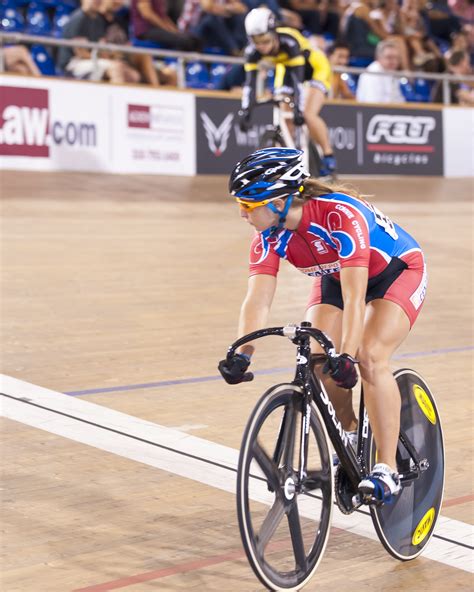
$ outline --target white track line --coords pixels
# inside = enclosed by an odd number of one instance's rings
[[[150,466],[194,480],[230,493],[235,494],[235,482],[238,454],[237,450],[85,401],[59,393],[4,375],[0,375],[0,393],[7,395],[0,398],[0,414],[7,418]],[[474,569],[473,552],[467,548],[433,537],[422,556],[471,573]],[[335,507],[332,523],[336,527],[373,540],[378,540],[370,517],[357,512],[348,516],[342,515]],[[474,538],[474,527],[470,524],[440,516],[435,531],[437,535],[472,546]],[[49,408],[43,409],[25,402]],[[210,461],[204,463],[200,458]],[[116,430],[122,434],[108,430]]]

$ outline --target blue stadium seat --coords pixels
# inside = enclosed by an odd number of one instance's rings
[[[340,76],[346,83],[350,91],[355,95],[356,93],[359,75],[353,75],[348,73],[344,73]]]
[[[55,65],[51,55],[47,49],[43,45],[33,44],[30,49],[33,59],[43,75],[52,76],[56,75]]]
[[[375,60],[372,59],[367,57],[360,57],[350,56],[348,65],[351,67],[356,67],[365,68],[371,63]]]
[[[210,80],[209,84],[212,89],[216,89],[220,88],[220,84],[225,75],[231,67],[226,64],[216,62],[211,64],[210,69]]]
[[[63,28],[70,18],[70,16],[72,13],[72,7],[63,5],[58,5],[54,13],[53,20],[53,36],[59,38],[63,38]]]
[[[25,21],[23,16],[19,10],[15,7],[11,6],[7,6],[0,9],[0,30],[11,32],[23,32],[25,25]]]
[[[186,66],[186,86],[192,88],[208,88],[210,83],[209,76],[209,72],[205,64],[197,61],[193,62],[189,62]]]
[[[32,2],[28,8],[26,18],[26,27],[25,32],[32,35],[48,36],[52,35],[52,24],[46,8],[42,3]]]
[[[402,94],[407,102],[416,102],[417,100],[415,90],[413,86],[410,81],[409,82],[406,78],[402,78],[400,81],[400,89],[402,93]]]
[[[422,102],[430,102],[431,100],[432,83],[428,80],[419,78],[415,80],[414,90],[417,101]]]
[[[130,42],[131,42],[133,46],[138,47],[154,49],[158,49],[163,48],[163,45],[153,42],[154,41],[145,40],[137,39],[139,38],[130,37]]]

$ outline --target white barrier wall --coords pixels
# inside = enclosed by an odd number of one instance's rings
[[[443,111],[444,149],[444,175],[447,177],[470,177],[474,176],[474,109],[470,108],[452,107],[446,107]]]
[[[0,149],[1,167],[24,170],[65,170],[182,175],[194,175],[196,171],[195,138],[195,99],[192,94],[144,88],[121,87],[73,81],[0,76]]]
[[[239,101],[212,97],[196,98],[192,93],[139,87],[125,87],[66,80],[42,78],[36,79],[4,75],[0,79],[0,168],[24,170],[65,170],[178,175],[195,175],[198,171],[212,174],[228,172],[236,161],[256,147],[260,128],[271,121],[270,110],[260,124],[256,113],[255,126],[247,134],[240,132],[234,118]],[[388,106],[368,107],[349,103],[345,105],[330,105],[324,109],[331,128],[331,109],[335,111],[338,129],[342,129],[342,118],[346,118],[349,131],[357,132],[351,120],[360,119],[367,110],[367,121],[382,120],[386,136],[388,128],[396,135],[384,144],[367,145],[367,159],[362,158],[368,140],[363,133],[359,139],[359,149],[352,145],[353,159],[357,156],[356,166],[349,166],[346,152],[335,146],[341,173],[374,174],[443,174],[450,177],[474,176],[474,109],[451,107],[441,109],[423,105],[423,114],[419,108],[394,109]],[[385,150],[381,157],[396,159],[397,167],[373,166],[369,163],[372,149]],[[427,119],[426,110],[432,123],[429,129],[419,123]],[[426,138],[419,136],[423,130],[432,134]],[[429,165],[415,167],[423,158]],[[199,118],[196,112],[199,103]]]

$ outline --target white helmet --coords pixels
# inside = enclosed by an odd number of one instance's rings
[[[273,12],[268,7],[260,7],[252,10],[248,13],[245,19],[245,29],[248,36],[252,36],[265,34],[276,29],[276,18]]]

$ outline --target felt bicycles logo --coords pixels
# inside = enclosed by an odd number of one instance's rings
[[[82,122],[70,121],[51,120],[51,113],[49,103],[49,90],[15,87],[3,87],[0,96],[0,155],[7,156],[50,157],[50,145],[81,146],[97,146],[97,130],[95,124]]]
[[[379,114],[372,117],[368,125],[366,136],[368,142],[374,144],[385,142],[389,145],[409,145],[412,151],[414,146],[427,145],[430,133],[436,128],[436,122],[434,117],[426,116],[384,115]]]
[[[230,113],[225,117],[221,124],[217,126],[204,111],[201,111],[200,116],[204,128],[210,151],[214,153],[216,157],[221,156],[227,148],[229,138],[232,127],[232,123],[234,118],[234,114]]]

